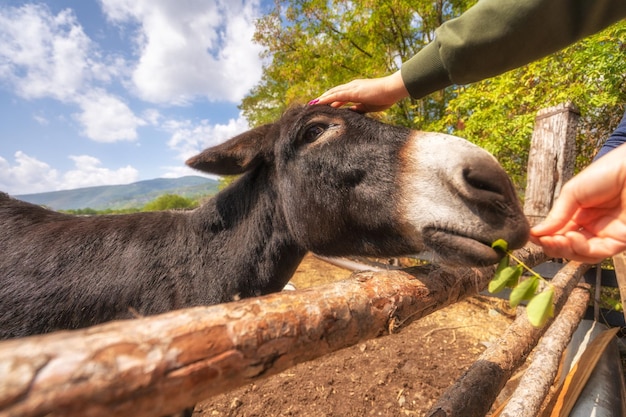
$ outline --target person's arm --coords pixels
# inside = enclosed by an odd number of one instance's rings
[[[357,80],[330,90],[311,103],[330,104],[336,107],[346,103],[355,103],[354,108],[366,109],[392,106],[385,97],[388,91],[394,91],[399,100],[408,94],[417,99],[453,84],[467,84],[491,77],[528,63],[557,51],[626,17],[626,0],[481,0],[459,17],[442,24],[436,31],[436,38],[401,66],[400,75],[405,89],[398,88],[394,75],[371,80],[367,79]],[[405,95],[398,94],[406,89]]]
[[[531,229],[531,241],[541,245],[548,256],[564,258],[595,264],[605,258],[626,250],[626,144],[615,149],[603,157],[601,163],[592,163],[564,185],[557,200],[544,221]]]
[[[534,61],[562,49],[579,40],[603,29],[626,16],[626,1],[617,0],[481,0],[459,17],[443,23],[436,31],[436,39],[402,65],[402,76],[408,90],[413,97],[421,97],[441,88],[445,78],[448,84],[467,84],[491,77]]]

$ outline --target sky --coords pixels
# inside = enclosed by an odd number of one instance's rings
[[[161,177],[170,178],[199,173],[183,165],[185,160],[205,148],[222,142],[249,128],[237,106],[249,90],[259,82],[262,74],[261,47],[252,42],[255,20],[272,7],[272,0],[52,0],[44,2],[0,0],[0,190],[13,195],[53,191],[100,185],[121,184]]]

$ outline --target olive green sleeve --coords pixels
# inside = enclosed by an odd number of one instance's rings
[[[626,17],[626,0],[481,0],[459,17],[443,23],[436,31],[436,39],[402,65],[401,72],[404,83],[412,97],[419,98],[452,84],[467,84],[498,75],[553,53]]]

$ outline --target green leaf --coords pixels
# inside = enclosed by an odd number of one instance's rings
[[[497,240],[493,242],[491,246],[493,249],[497,249],[503,251],[501,252],[507,253],[508,251],[508,243],[506,240],[502,239],[497,239]]]
[[[512,266],[507,266],[503,268],[495,273],[493,278],[490,282],[488,287],[488,291],[492,293],[496,293],[508,286],[514,286],[522,273],[522,267],[518,265],[514,267]]]
[[[526,300],[531,300],[535,294],[535,292],[539,285],[539,280],[536,276],[532,276],[519,283],[513,290],[509,298],[511,307],[516,307],[521,301]]]
[[[529,301],[526,309],[528,318],[531,324],[536,327],[542,327],[547,321],[550,318],[554,315],[554,304],[553,306],[554,291],[552,287],[550,287],[537,295]]]
[[[509,266],[510,261],[510,257],[508,254],[502,258],[499,263],[497,268],[496,269],[495,274],[497,274],[501,272],[504,269]]]

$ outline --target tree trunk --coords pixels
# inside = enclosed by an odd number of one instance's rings
[[[334,284],[301,291],[292,291],[215,306],[193,308],[140,319],[114,322],[83,330],[61,332],[0,343],[0,416],[155,416],[173,413],[215,394],[222,393],[260,378],[275,374],[297,364],[393,331],[438,309],[477,293],[485,287],[493,275],[494,267],[475,269],[460,268],[451,271],[422,267],[401,271],[355,273],[350,279]],[[546,259],[540,248],[530,244],[515,255],[531,266]]]

